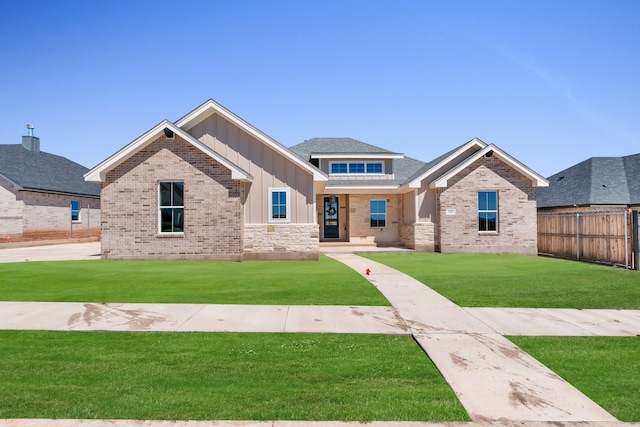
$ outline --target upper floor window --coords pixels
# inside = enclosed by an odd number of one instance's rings
[[[386,225],[386,200],[370,200],[370,227],[375,228],[384,228]]]
[[[289,188],[269,188],[269,222],[290,222],[290,203],[289,201],[290,197]]]
[[[330,174],[366,174],[380,174],[384,173],[383,162],[330,162]]]
[[[498,230],[497,225],[498,214],[497,193],[496,191],[478,191],[478,228],[480,232],[487,231],[494,232]]]
[[[184,233],[184,182],[180,181],[173,181],[171,182],[159,182],[159,228],[161,233]]]
[[[81,206],[80,202],[76,200],[72,200],[70,203],[71,217],[72,222],[81,222]]]

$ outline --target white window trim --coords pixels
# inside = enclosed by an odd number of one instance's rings
[[[481,212],[489,213],[487,212],[495,212],[496,216],[496,230],[479,230],[479,223],[477,227],[479,234],[498,234],[500,229],[499,214],[499,192],[496,190],[478,190],[477,194],[482,193],[487,193],[492,192],[496,194],[496,209],[494,210],[489,209],[481,210],[477,206],[478,217]]]
[[[291,203],[290,188],[286,187],[268,187],[268,222],[273,223],[277,222],[282,223],[286,223],[291,222]],[[286,218],[272,218],[273,199],[272,194],[275,192],[285,192],[286,196]]]
[[[183,196],[183,205],[181,206],[176,205],[166,206],[161,206],[161,197],[160,188],[162,183],[176,183],[180,182],[183,183],[183,187],[184,189],[185,180],[159,180],[157,183],[157,203],[158,207],[157,212],[157,231],[158,235],[165,236],[184,236],[184,228],[182,232],[162,232],[162,218],[161,220],[162,215],[161,210],[164,208],[171,208],[175,209],[178,208],[185,209],[184,202],[184,193]]]
[[[80,201],[76,200],[72,200],[70,203],[70,210],[71,220],[73,224],[83,223],[82,222],[82,204]],[[78,202],[79,208],[77,211],[78,213],[78,218],[74,220],[73,217],[73,210],[71,207],[71,203],[75,201],[76,202]]]
[[[385,161],[357,161],[353,160],[351,161],[329,161],[329,174],[332,175],[385,175]],[[347,164],[347,172],[341,173],[332,173],[331,171],[334,164]],[[359,163],[364,164],[364,172],[349,172],[350,164],[354,164]],[[368,164],[381,164],[381,172],[371,173],[366,172]]]
[[[372,229],[386,229],[387,227],[387,220],[388,204],[386,199],[371,199],[369,202],[369,227]],[[371,214],[372,216],[371,207],[371,202],[375,202],[373,201],[379,201],[384,202],[384,208],[385,206],[384,215],[385,225],[383,226],[372,226],[371,223]]]

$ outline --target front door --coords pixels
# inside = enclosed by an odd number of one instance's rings
[[[338,197],[334,196],[329,197],[324,197],[324,239],[339,238],[339,210]]]

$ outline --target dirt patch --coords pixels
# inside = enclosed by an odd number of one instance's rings
[[[165,320],[168,316],[140,309],[123,309],[103,304],[89,304],[84,304],[85,310],[81,313],[76,313],[68,318],[67,325],[72,327],[82,323],[90,327],[97,323],[101,323],[107,326],[119,327],[125,325],[131,330],[148,330],[154,324]]]

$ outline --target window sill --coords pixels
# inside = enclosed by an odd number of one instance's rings
[[[496,236],[500,234],[498,231],[478,231],[479,235],[488,236]]]
[[[159,238],[184,238],[185,236],[184,232],[174,232],[172,233],[158,233],[157,236]]]

